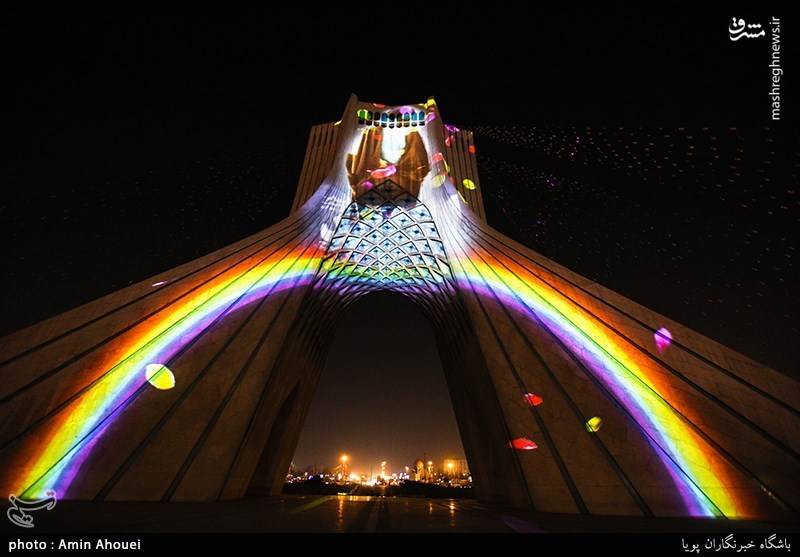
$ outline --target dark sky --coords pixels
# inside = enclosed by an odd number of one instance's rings
[[[440,463],[443,458],[465,458],[432,330],[422,311],[399,293],[377,292],[360,299],[336,326],[334,344],[323,371],[316,397],[311,407],[294,459],[298,469],[316,465],[318,469],[335,464],[341,454],[349,455],[352,472],[359,473],[379,472],[379,463],[386,460],[388,472],[403,472],[403,467],[425,457]],[[413,338],[413,350],[408,349],[408,337]]]
[[[569,13],[470,12],[470,16],[438,16],[431,10],[396,14],[252,13],[202,13],[193,7],[192,14],[75,13],[6,13],[1,26],[6,149],[3,153],[0,217],[4,257],[0,333],[10,332],[204,254],[273,224],[288,213],[310,125],[338,119],[350,92],[386,104],[418,102],[434,94],[447,122],[476,130],[480,173],[490,222],[504,232],[573,269],[784,372],[797,375],[800,351],[797,301],[798,145],[795,79],[796,44],[792,32],[783,35],[784,117],[779,123],[769,121],[769,43],[764,39],[729,41],[727,27],[733,15],[764,24],[775,12],[680,11],[640,13],[585,9]],[[423,439],[405,452],[457,450],[451,410],[434,349],[428,346],[410,374],[392,392],[392,413],[353,403],[380,392],[364,358],[355,366],[333,353],[299,449],[320,464],[341,448],[368,455],[378,431],[392,431],[406,416],[401,409],[428,407],[439,438]],[[384,307],[400,316],[389,325],[400,330],[419,330],[423,319],[393,297],[365,301],[350,314],[344,337],[358,335],[359,312]],[[427,374],[432,378],[429,390],[415,387]],[[346,397],[347,409],[333,410]]]

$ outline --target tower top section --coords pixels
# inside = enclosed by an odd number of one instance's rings
[[[349,187],[351,198],[356,198],[388,179],[411,194],[424,200],[430,192],[440,188],[458,196],[477,218],[485,222],[485,215],[476,160],[476,149],[472,132],[444,123],[436,101],[432,96],[420,103],[393,106],[360,100],[352,94],[339,121],[314,126],[310,134],[303,166],[292,209],[296,211],[307,202],[323,183],[344,188]]]

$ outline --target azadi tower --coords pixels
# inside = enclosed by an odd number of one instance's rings
[[[53,490],[59,498],[104,501],[204,501],[279,493],[339,318],[357,298],[376,290],[395,290],[420,306],[432,324],[478,498],[483,501],[546,512],[607,515],[694,516],[796,520],[799,503],[800,389],[797,382],[563,267],[495,230],[486,222],[472,133],[445,125],[435,101],[395,107],[363,102],[352,96],[340,120],[312,128],[291,214],[279,223],[227,247],[11,335],[0,340],[0,456],[3,493],[33,500]]]

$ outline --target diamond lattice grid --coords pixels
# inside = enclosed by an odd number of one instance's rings
[[[329,278],[361,284],[375,288],[399,290],[423,288],[440,285],[450,276],[451,272],[447,262],[445,250],[430,211],[418,199],[389,180],[362,195],[346,209],[330,243],[328,254],[323,266]]]

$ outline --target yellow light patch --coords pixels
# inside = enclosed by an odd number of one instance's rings
[[[586,427],[587,431],[592,432],[597,432],[602,426],[602,419],[596,416],[589,419],[586,423]]]
[[[474,182],[470,179],[468,178],[464,178],[466,179],[463,179],[462,183],[464,187],[470,190],[475,190],[476,186]]]
[[[174,375],[169,368],[162,364],[148,364],[145,368],[145,375],[148,382],[154,387],[160,390],[167,390],[172,389],[176,384]]]

